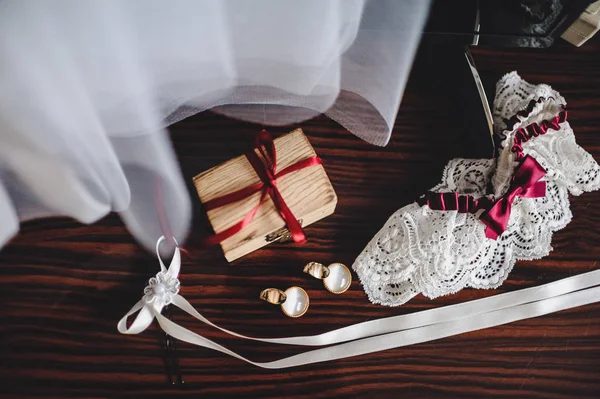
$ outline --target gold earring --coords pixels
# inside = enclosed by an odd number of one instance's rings
[[[336,294],[340,294],[346,291],[351,286],[352,276],[350,271],[343,263],[333,263],[328,266],[324,266],[323,264],[316,262],[309,262],[304,268],[304,272],[318,279],[322,279],[326,289],[332,293]]]
[[[281,306],[283,313],[290,317],[295,318],[301,317],[303,315],[307,312],[309,305],[309,297],[305,290],[297,286],[293,286],[284,291],[274,288],[267,288],[260,293],[260,299],[264,300],[272,304]]]

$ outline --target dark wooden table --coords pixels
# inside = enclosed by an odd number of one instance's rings
[[[24,223],[18,236],[0,251],[1,392],[5,398],[96,398],[129,396],[139,398],[259,397],[268,398],[420,398],[427,397],[600,398],[600,303],[512,324],[376,354],[280,371],[263,370],[217,353],[180,343],[178,353],[185,383],[181,386],[167,384],[158,328],[154,326],[139,336],[121,336],[116,330],[116,322],[140,296],[147,279],[157,271],[157,261],[137,245],[115,214],[87,227],[66,219],[50,219]],[[199,239],[209,231],[191,183],[192,175],[241,153],[259,126],[227,119],[209,112],[190,118],[169,129],[195,205],[193,231],[186,245],[191,252],[183,261],[182,294],[208,318],[222,326],[244,334],[264,337],[319,333],[365,320],[419,311],[541,284],[597,268],[600,252],[600,191],[572,199],[573,223],[554,236],[554,252],[543,260],[519,263],[505,284],[495,291],[468,290],[432,301],[420,296],[398,309],[371,305],[356,280],[346,294],[337,297],[325,291],[319,281],[307,278],[300,270],[307,261],[351,263],[391,213],[437,182],[444,164],[451,158],[465,155],[464,121],[457,117],[461,104],[454,101],[445,86],[431,81],[434,66],[413,69],[390,144],[386,148],[370,147],[324,116],[300,124],[323,159],[339,198],[336,214],[306,229],[310,240],[303,246],[276,243],[229,265],[218,249],[200,250]],[[577,49],[564,44],[549,50],[505,50],[478,48],[473,53],[491,96],[496,79],[515,68],[527,81],[549,83],[568,100],[570,120],[580,144],[600,161],[600,42]],[[252,358],[263,362],[301,351],[297,348],[241,342],[174,312],[177,322]],[[272,286],[284,288],[295,284],[305,287],[311,298],[310,313],[299,319],[287,319],[279,310],[257,299],[261,289]],[[270,129],[278,135],[290,127]]]

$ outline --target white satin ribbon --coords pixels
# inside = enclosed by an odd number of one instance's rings
[[[585,273],[539,286],[454,305],[404,315],[385,318],[359,323],[318,335],[283,338],[258,338],[245,336],[217,326],[204,317],[182,296],[177,293],[179,285],[177,279],[181,264],[180,251],[176,246],[174,255],[168,270],[159,258],[161,270],[155,279],[166,282],[165,287],[155,288],[153,292],[147,287],[145,291],[146,295],[119,321],[117,328],[122,334],[137,334],[145,330],[155,318],[166,333],[179,340],[221,352],[262,368],[275,369],[292,367],[339,359],[430,341],[467,332],[500,325],[600,301],[600,270]],[[334,345],[329,347],[309,351],[271,362],[254,362],[200,335],[182,327],[161,315],[162,307],[172,304],[202,322],[233,336],[248,340],[286,345],[317,346]],[[140,311],[130,327],[126,326],[127,318]],[[157,255],[158,248],[164,237],[157,242]]]

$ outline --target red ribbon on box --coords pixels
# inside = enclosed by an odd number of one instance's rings
[[[265,129],[255,136],[255,145],[263,159],[257,155],[254,149],[245,154],[248,160],[259,177],[261,182],[208,201],[204,205],[207,211],[239,201],[257,192],[261,192],[260,201],[240,222],[204,240],[204,245],[214,245],[219,243],[239,232],[250,224],[257,212],[268,196],[272,198],[274,205],[285,222],[295,242],[302,243],[307,240],[300,224],[287,205],[277,187],[277,179],[293,172],[312,166],[321,165],[322,161],[317,155],[297,162],[277,172],[277,156],[274,142],[271,136]]]

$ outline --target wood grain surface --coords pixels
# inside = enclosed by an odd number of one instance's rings
[[[399,349],[327,363],[277,371],[263,370],[217,353],[180,343],[178,353],[185,384],[167,384],[158,328],[154,326],[137,337],[118,334],[115,323],[139,299],[147,279],[157,271],[156,261],[136,244],[116,215],[111,215],[88,227],[66,219],[48,219],[24,223],[18,236],[0,251],[0,315],[1,341],[0,390],[2,398],[307,398],[592,398],[600,397],[600,303],[520,322]],[[452,86],[460,83],[445,75],[444,61],[422,52],[414,66],[390,144],[383,149],[366,144],[324,116],[300,124],[323,161],[338,196],[337,213],[305,229],[310,239],[305,245],[273,244],[228,265],[218,248],[200,249],[199,240],[210,231],[191,180],[198,173],[242,153],[260,126],[231,120],[207,111],[171,127],[172,139],[195,206],[193,231],[186,244],[191,256],[183,258],[182,294],[211,321],[236,332],[263,337],[319,333],[357,322],[433,308],[541,284],[597,268],[600,257],[600,191],[572,199],[573,222],[554,236],[552,255],[542,260],[518,263],[505,285],[493,291],[468,290],[435,300],[418,297],[398,309],[371,305],[356,280],[344,295],[333,295],[323,289],[322,282],[302,274],[302,266],[309,261],[351,263],[394,210],[408,203],[438,181],[444,164],[451,158],[470,155],[460,103],[452,94]],[[496,80],[510,70],[518,70],[526,80],[551,84],[568,100],[569,119],[580,144],[600,161],[600,46],[597,40],[578,49],[563,45],[548,50],[476,48],[473,55],[491,95]],[[255,360],[265,361],[300,352],[299,348],[264,345],[230,338],[174,311],[176,321]],[[258,299],[259,291],[269,286],[284,288],[299,284],[310,294],[311,308],[301,319],[288,319],[278,309]],[[275,135],[287,132],[291,127],[269,128]]]

